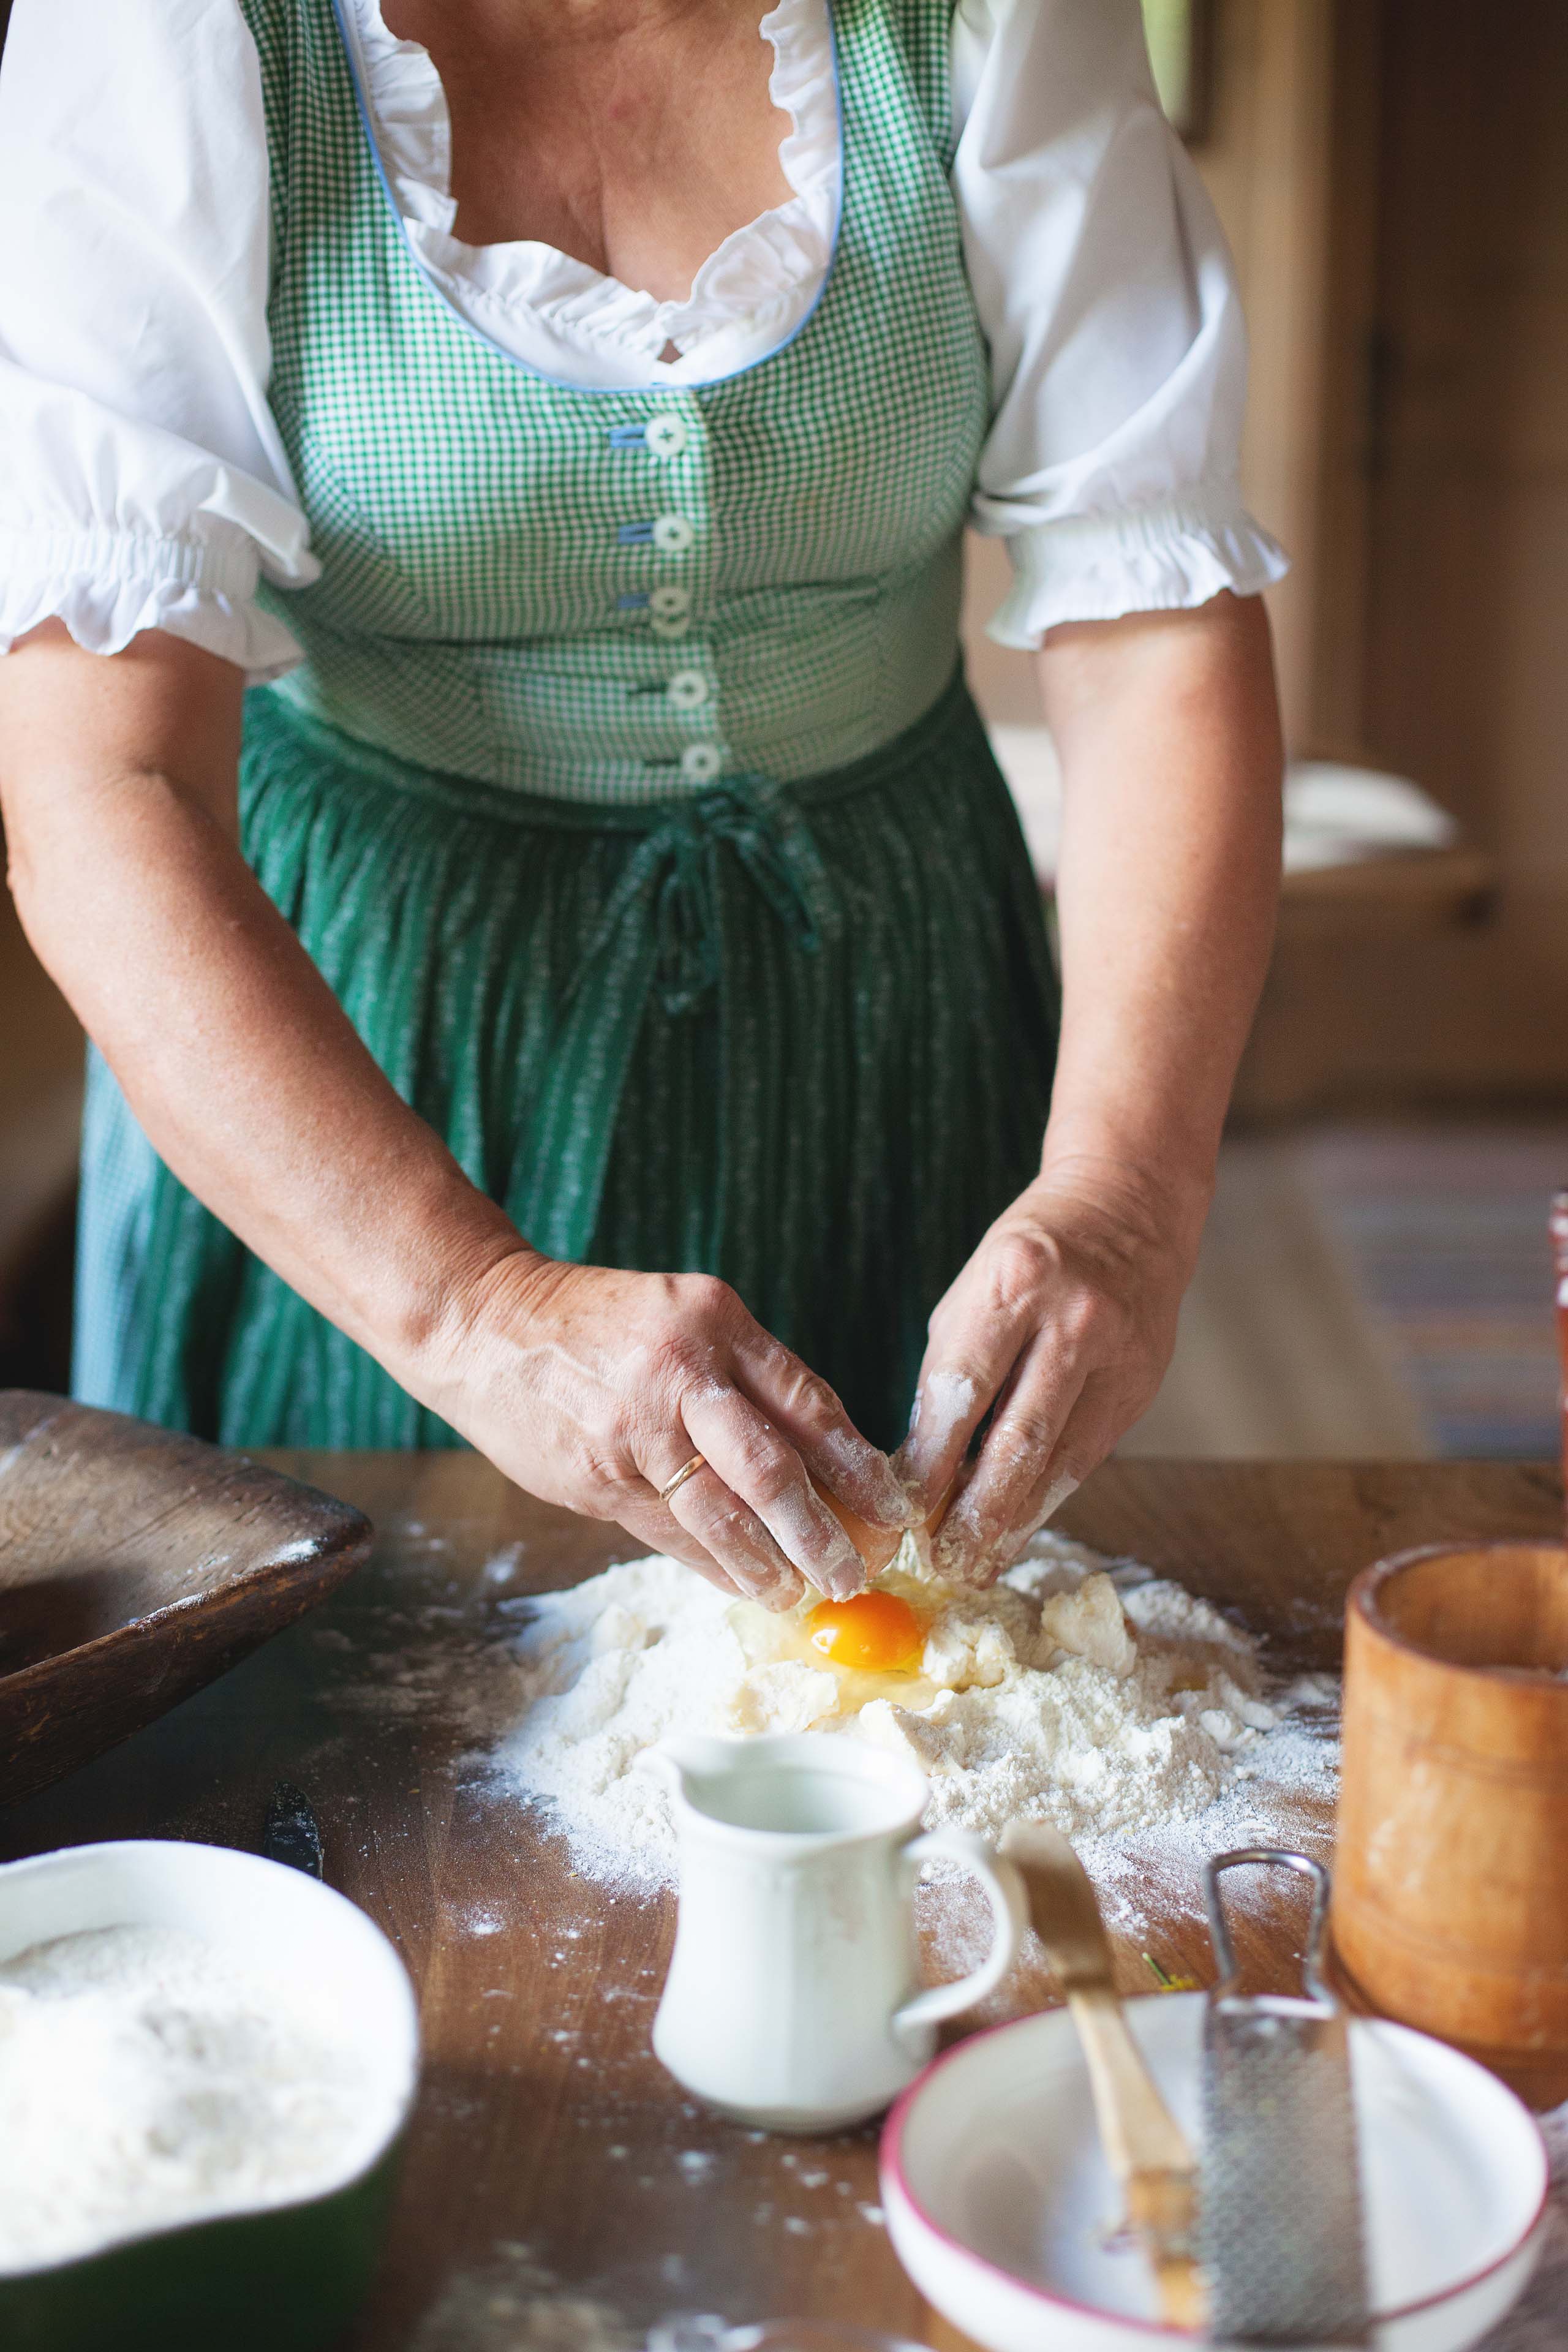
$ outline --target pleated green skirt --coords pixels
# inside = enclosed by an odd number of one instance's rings
[[[756,1317],[832,1382],[866,1433],[889,1446],[903,1433],[931,1309],[993,1217],[1037,1171],[1055,1056],[1056,994],[1037,890],[1012,804],[961,677],[904,738],[854,765],[788,788],[747,776],[640,809],[542,801],[417,769],[308,719],[266,689],[248,698],[240,790],[245,853],[395,1087],[535,1244],[559,1257],[644,1269],[712,1271],[731,1282]],[[228,1444],[419,1447],[455,1444],[453,1433],[248,1252],[156,1160],[100,1063],[89,1083],[78,1303],[78,1394]]]

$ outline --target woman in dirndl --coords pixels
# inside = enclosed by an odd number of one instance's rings
[[[1152,91],[1136,0],[782,0],[763,17],[745,0],[16,0],[0,89],[0,776],[14,887],[27,933],[93,1039],[83,1149],[76,1385],[81,1398],[239,1445],[476,1446],[532,1493],[598,1516],[771,1605],[858,1588],[863,1565],[823,1493],[881,1530],[916,1523],[957,1483],[938,1562],[977,1583],[995,1576],[1151,1400],[1168,1359],[1210,1192],[1223,1111],[1267,957],[1279,861],[1279,749],[1261,591],[1283,568],[1237,490],[1246,348],[1224,239]],[[1032,649],[1063,774],[1058,1000],[1035,875],[958,657],[962,531],[1004,537],[1014,579],[991,634]]]

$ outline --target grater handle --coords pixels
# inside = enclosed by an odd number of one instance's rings
[[[1205,1899],[1210,1936],[1219,1976],[1210,1998],[1221,1998],[1235,1990],[1238,1972],[1228,1924],[1225,1915],[1220,1884],[1223,1874],[1233,1868],[1257,1865],[1284,1868],[1312,1880],[1313,1895],[1302,1964],[1303,1981],[1309,1995],[1331,2010],[1340,2006],[1321,1976],[1321,1963],[1331,1884],[1329,1874],[1323,1865],[1298,1850],[1257,1847],[1235,1850],[1209,1859],[1205,1872]]]

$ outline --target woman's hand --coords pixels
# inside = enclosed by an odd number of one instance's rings
[[[858,1591],[867,1580],[860,1556],[818,1490],[825,1489],[873,1527],[904,1529],[916,1518],[910,1499],[885,1456],[857,1433],[834,1391],[757,1323],[727,1284],[704,1275],[657,1275],[560,1264],[521,1247],[487,1270],[463,1301],[458,1323],[440,1345],[447,1376],[420,1385],[438,1411],[527,1490],[587,1516],[612,1520],[721,1585],[782,1609],[795,1604],[807,1584],[836,1598]],[[662,1505],[658,1492],[698,1453],[705,1464]]]
[[[1266,617],[1259,601],[1222,593],[1202,607],[1065,625],[1047,634],[1038,659],[1044,707],[1063,767],[1063,823],[1057,883],[1064,1013],[1041,1175],[994,1224],[934,1312],[911,1433],[897,1460],[930,1506],[941,1499],[987,1412],[994,1417],[937,1538],[938,1563],[950,1576],[992,1581],[1152,1401],[1173,1350],[1179,1302],[1194,1265],[1229,1092],[1268,961],[1279,877],[1281,751]]]
[[[930,1511],[963,1469],[971,1442],[988,1412],[994,1417],[935,1539],[934,1564],[948,1578],[984,1586],[993,1582],[1152,1400],[1173,1349],[1178,1307],[1190,1275],[1195,1238],[1191,1216],[1168,1220],[1141,1188],[1113,1171],[1083,1171],[1038,1179],[995,1223],[933,1312],[910,1431],[896,1462]]]

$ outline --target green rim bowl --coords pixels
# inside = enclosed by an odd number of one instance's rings
[[[379,2256],[418,2073],[418,2014],[407,1972],[389,1939],[356,1906],[306,1874],[247,1853],[193,1843],[145,1841],[79,1846],[0,1866],[0,1964],[41,1941],[120,1925],[181,1928],[242,1951],[249,1962],[306,1987],[334,2008],[343,2034],[364,2051],[374,2088],[353,2169],[336,2186],[302,2200],[240,2210],[118,2241],[100,2250],[37,2270],[0,2274],[0,2344],[14,2352],[172,2352],[172,2347],[209,2343],[226,2352],[317,2352],[342,2334],[366,2293]]]

